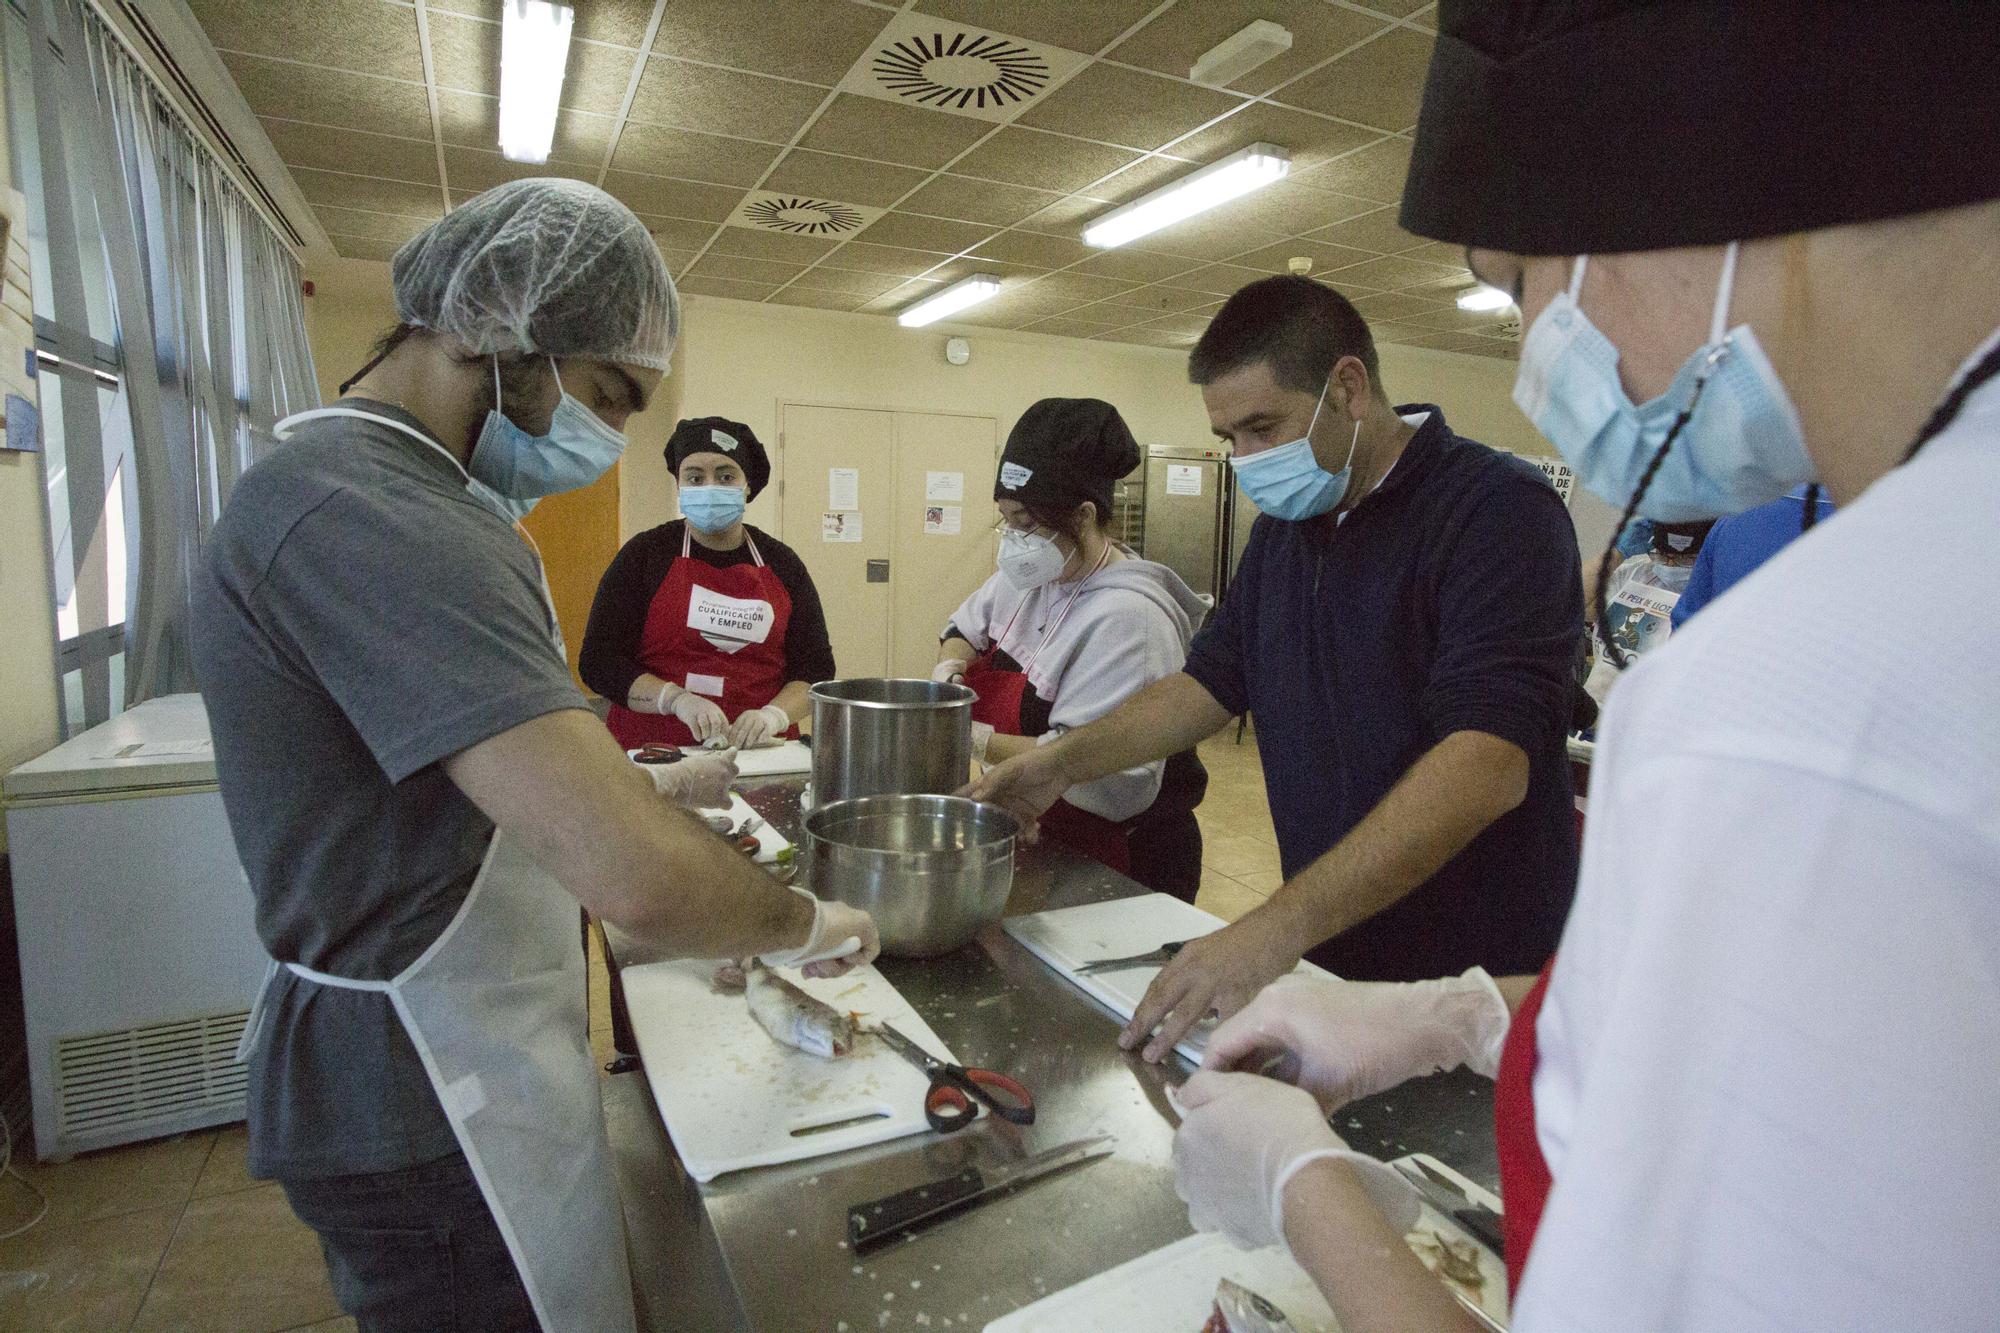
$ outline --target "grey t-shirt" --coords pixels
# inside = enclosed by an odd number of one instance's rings
[[[494,827],[442,772],[439,760],[551,710],[586,706],[555,646],[537,561],[511,523],[469,493],[452,459],[393,428],[347,417],[310,422],[241,478],[211,535],[194,588],[193,640],[225,807],[255,899],[257,930],[273,957],[346,978],[390,979],[439,935],[464,900]],[[312,1178],[393,1170],[446,1155],[457,1146],[418,1057],[387,996],[315,985],[281,968],[266,998],[266,1032],[250,1067],[249,1168],[258,1177]],[[349,403],[418,426],[394,406]]]

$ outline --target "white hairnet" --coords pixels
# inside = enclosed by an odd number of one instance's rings
[[[392,279],[400,319],[456,338],[477,352],[531,351],[557,357],[584,356],[666,371],[680,328],[679,298],[663,259],[643,223],[630,209],[594,185],[569,179],[533,178],[507,183],[474,197],[405,243],[392,259]]]

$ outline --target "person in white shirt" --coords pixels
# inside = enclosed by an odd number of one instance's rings
[[[1542,979],[1466,976],[1394,987],[1286,979],[1215,1033],[1176,1144],[1177,1180],[1197,1225],[1292,1247],[1350,1332],[1475,1328],[1397,1241],[1410,1201],[1327,1125],[1327,1107],[1445,1066],[1493,1071],[1515,1330],[1992,1329],[2000,1314],[2000,754],[2000,622],[1968,609],[1968,575],[2000,551],[2000,153],[1937,148],[2000,142],[2000,5],[1600,4],[1446,0],[1401,219],[1411,232],[1467,245],[1474,273],[1517,296],[1527,329],[1515,399],[1596,492],[1660,522],[1736,513],[1816,480],[1839,508],[1625,675],[1602,720],[1578,893],[1555,960]],[[1296,1086],[1248,1074],[1282,1048],[1297,1056]]]

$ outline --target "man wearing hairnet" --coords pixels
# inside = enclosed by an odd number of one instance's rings
[[[196,590],[195,644],[225,804],[273,968],[248,1026],[250,1171],[282,1182],[296,1213],[319,1233],[341,1304],[366,1329],[630,1329],[634,1322],[620,1215],[588,1044],[577,904],[641,937],[662,957],[761,957],[829,976],[874,956],[877,934],[867,915],[783,889],[673,804],[719,804],[736,770],[726,755],[646,770],[627,762],[570,680],[537,555],[517,521],[540,497],[587,485],[618,460],[626,418],[644,409],[667,370],[679,326],[678,298],[653,241],[631,211],[589,184],[542,179],[513,182],[470,200],[403,246],[391,265],[399,323],[335,404],[279,423],[283,446],[243,476],[211,536]]]

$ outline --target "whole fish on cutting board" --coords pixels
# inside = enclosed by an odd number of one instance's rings
[[[717,969],[713,982],[718,991],[744,991],[752,1017],[775,1041],[823,1058],[837,1058],[847,1055],[855,1046],[856,1030],[852,1016],[843,1014],[799,988],[754,958],[739,964],[725,963]]]

